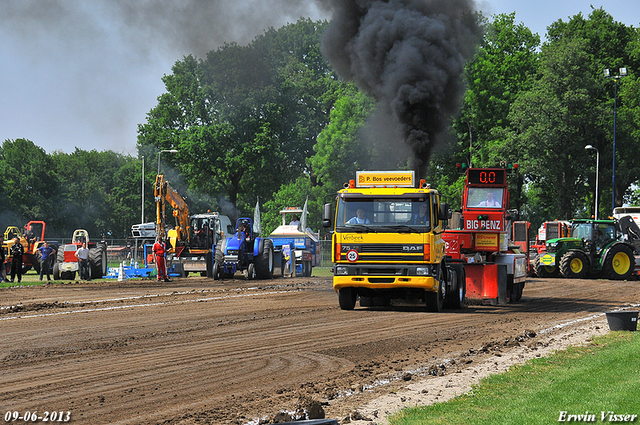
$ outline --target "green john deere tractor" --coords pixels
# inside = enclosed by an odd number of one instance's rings
[[[635,269],[635,262],[634,251],[638,251],[639,236],[640,230],[633,222],[612,220],[573,219],[571,223],[570,237],[546,240],[546,252],[540,259],[541,263],[550,268],[556,267],[564,278],[600,277],[615,280],[625,280],[630,278]]]

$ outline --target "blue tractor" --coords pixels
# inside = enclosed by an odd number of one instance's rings
[[[230,278],[238,271],[245,273],[248,279],[269,279],[273,278],[274,256],[273,242],[269,239],[263,238],[254,234],[253,222],[252,218],[239,218],[236,223],[236,230],[234,235],[218,242],[214,255],[213,274],[214,279]]]

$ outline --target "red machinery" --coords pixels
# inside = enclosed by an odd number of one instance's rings
[[[546,240],[568,237],[570,233],[571,224],[567,221],[562,221],[556,220],[552,221],[543,222],[539,228],[535,241],[532,241],[529,247],[529,254],[530,262],[528,271],[530,276],[534,275],[541,278],[559,277],[560,273],[559,268],[555,265],[545,265],[541,260],[546,252]]]
[[[513,222],[517,215],[517,211],[509,210],[509,197],[506,168],[468,168],[466,174],[465,185],[462,197],[462,212],[455,229],[447,229],[442,237],[446,242],[446,254],[454,259],[464,263],[466,278],[466,295],[468,299],[476,299],[488,304],[504,304],[510,301],[517,301],[521,298],[526,279],[528,264],[528,222]]]

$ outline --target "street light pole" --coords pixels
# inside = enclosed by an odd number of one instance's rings
[[[595,196],[595,220],[598,220],[599,198],[599,150],[591,145],[584,146],[586,150],[595,150],[597,155],[596,164],[596,175]]]
[[[157,174],[160,174],[160,154],[163,153],[178,153],[178,150],[172,149],[168,149],[170,150],[162,150],[158,152],[158,169]]]
[[[142,168],[141,189],[141,196],[142,200],[141,211],[141,224],[145,222],[144,219],[144,177],[145,161],[144,163],[145,157],[143,156],[141,157],[142,161]]]
[[[615,83],[614,86],[614,115],[613,138],[613,152],[612,175],[612,212],[615,207],[615,193],[616,189],[615,184],[615,172],[616,150],[616,131],[617,109],[617,80],[627,75],[627,68],[619,68],[619,75],[615,76],[611,75],[609,69],[604,69],[604,76],[607,78],[613,78]]]

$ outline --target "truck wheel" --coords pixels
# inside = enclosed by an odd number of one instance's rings
[[[41,255],[40,251],[36,251],[36,253],[33,257],[33,268],[36,272],[38,275],[40,272],[40,263]]]
[[[53,266],[53,279],[56,280],[60,280],[60,276],[59,263],[56,262]]]
[[[626,280],[632,275],[635,265],[635,259],[632,250],[627,246],[622,244],[618,244],[612,246],[607,254],[603,267],[603,271],[608,278],[614,280]]]
[[[215,280],[219,280],[220,278],[220,266],[218,262],[219,261],[214,261],[212,272],[214,281]]]
[[[585,254],[579,251],[568,251],[562,258],[560,264],[560,271],[563,277],[578,279],[584,278],[589,267],[588,264],[588,260]]]
[[[534,271],[537,276],[541,278],[554,278],[559,276],[559,270],[557,266],[547,266],[540,263],[540,257],[536,257],[534,261]]]
[[[357,297],[357,293],[354,288],[349,287],[347,288],[343,288],[338,291],[339,305],[342,310],[353,310],[355,306]]]
[[[218,275],[218,279],[227,278],[233,277],[232,275],[224,272],[224,252],[226,244],[226,239],[221,239],[217,244],[215,249],[214,258],[214,263],[217,263]],[[215,274],[214,275],[214,279],[216,279]]]
[[[441,282],[439,285],[439,289],[437,292],[427,291],[425,293],[425,299],[427,311],[432,312],[440,312],[443,307],[445,295],[444,293],[446,289],[445,288],[446,284]]]
[[[254,263],[250,263],[248,266],[247,271],[247,278],[250,280],[252,280],[256,278],[256,269]]]
[[[89,258],[89,262],[90,274],[92,279],[100,279],[107,274],[107,258],[106,245],[100,244],[95,247],[90,249]]]
[[[273,241],[269,239],[264,239],[264,243],[262,251],[256,259],[255,262],[255,268],[256,274],[259,279],[272,279],[273,277],[274,260],[273,245]]]
[[[513,289],[510,296],[510,301],[512,302],[516,302],[520,301],[522,296],[523,290],[525,284],[523,283],[514,283],[513,285]]]
[[[206,269],[206,277],[211,278],[213,278],[214,274],[213,267],[213,255],[210,251],[205,255]]]
[[[460,264],[454,264],[450,267],[456,272],[456,280],[455,284],[454,289],[449,295],[447,299],[448,307],[455,309],[461,309],[465,307],[466,287],[466,276],[464,266]]]

